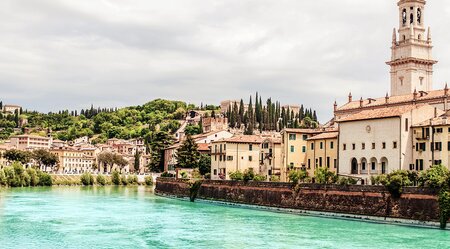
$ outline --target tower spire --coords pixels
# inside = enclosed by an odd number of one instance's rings
[[[429,26],[428,29],[427,38],[428,42],[431,42],[431,29]]]
[[[397,41],[396,28],[393,29],[392,39],[392,43],[395,44],[397,43]]]

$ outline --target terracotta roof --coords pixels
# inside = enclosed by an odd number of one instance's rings
[[[236,143],[260,143],[264,140],[259,136],[255,135],[237,135],[230,138],[222,139],[212,142],[213,143],[223,142]]]
[[[308,140],[315,140],[330,139],[337,138],[339,134],[338,132],[325,132],[307,139]]]
[[[447,112],[440,116],[435,118],[429,119],[419,123],[413,124],[412,127],[420,127],[439,126],[443,126],[450,125],[450,111],[447,111]]]
[[[391,105],[410,102],[414,101],[414,93],[410,93],[410,94],[394,96],[389,96],[386,104],[386,97],[384,97],[373,99],[367,99],[363,100],[363,107],[381,107],[384,105]],[[417,92],[416,99],[417,102],[425,102],[431,100],[445,97],[445,90],[435,90],[427,92]],[[354,100],[356,101],[349,102],[338,108],[337,111],[342,111],[356,109],[360,108],[360,100]]]
[[[342,122],[353,121],[364,120],[384,118],[394,117],[398,117],[405,113],[406,113],[414,109],[417,109],[424,106],[425,105],[405,105],[401,106],[398,106],[381,108],[377,109],[369,110],[363,110],[359,112],[342,117],[336,120],[336,122]]]
[[[282,142],[281,138],[275,138],[271,137],[269,138],[264,138],[263,142],[268,141],[275,144],[281,144]]]
[[[198,146],[198,151],[210,151],[209,146],[209,144],[205,143],[199,143]]]

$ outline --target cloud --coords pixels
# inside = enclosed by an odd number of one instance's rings
[[[92,103],[99,106],[113,107],[140,104],[155,98],[178,99],[198,104],[203,103],[217,104],[224,99],[246,98],[258,90],[265,98],[270,96],[287,104],[303,104],[318,110],[319,117],[323,122],[331,117],[334,99],[343,105],[350,90],[356,98],[384,96],[389,88],[389,68],[383,63],[390,58],[390,43],[392,28],[398,26],[398,9],[392,0],[371,1],[349,0],[298,1],[294,0],[217,0],[213,1],[185,0],[152,1],[144,0],[59,0],[2,0],[0,5],[0,98],[5,102],[23,105],[25,108],[45,111],[88,107]],[[450,75],[450,62],[446,45],[450,35],[447,31],[450,9],[443,0],[437,0],[428,3],[424,17],[428,25],[432,26],[435,57],[440,61],[435,70],[435,88],[441,87]]]

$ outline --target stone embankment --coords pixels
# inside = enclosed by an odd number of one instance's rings
[[[248,182],[222,181],[204,180],[198,192],[198,199],[253,205],[291,210],[301,210],[307,212],[336,216],[359,218],[382,221],[387,221],[425,225],[439,226],[439,214],[438,193],[431,189],[410,187],[404,188],[403,193],[398,199],[394,197],[382,186],[370,186],[352,185],[348,186],[332,185],[304,184],[295,186],[289,183],[259,182]],[[156,194],[183,197],[189,197],[190,193],[189,181],[170,178],[158,178],[156,182]]]

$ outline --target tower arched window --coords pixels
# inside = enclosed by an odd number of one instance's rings
[[[410,15],[410,23],[411,25],[414,21],[414,16],[412,12]]]
[[[402,17],[403,25],[405,25],[407,21],[407,13],[406,9],[403,9],[402,13]]]
[[[420,25],[421,21],[421,14],[422,16],[421,10],[422,9],[418,8],[417,13],[417,21]]]

